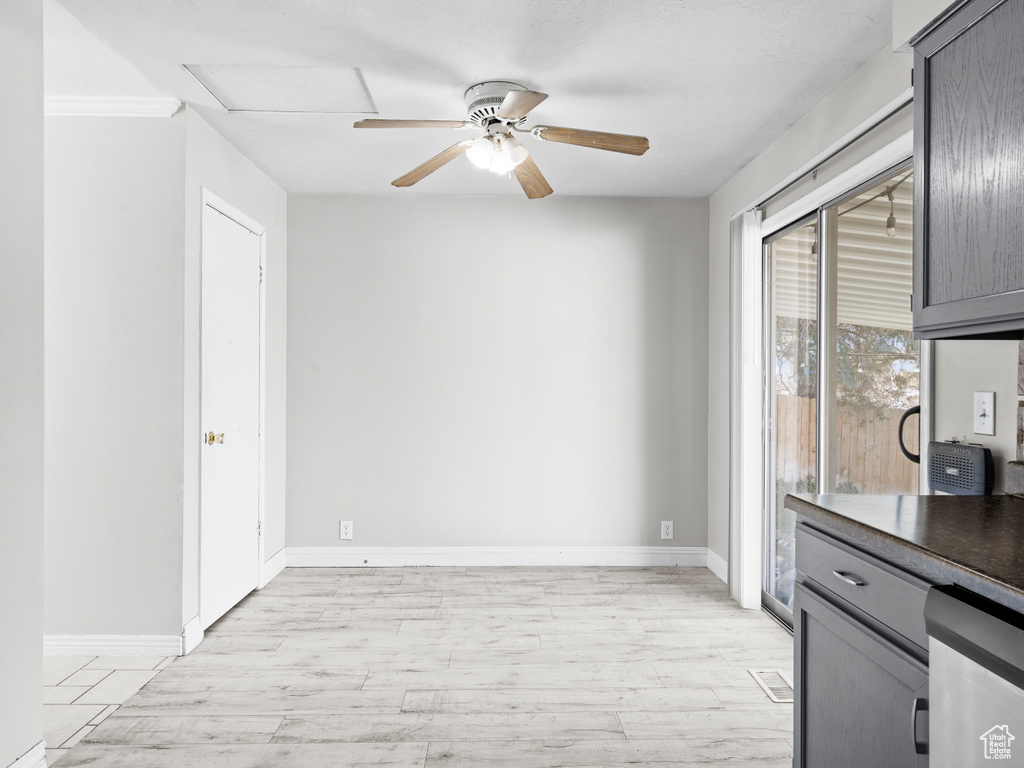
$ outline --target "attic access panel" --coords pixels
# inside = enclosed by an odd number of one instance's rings
[[[376,108],[359,68],[318,66],[236,65],[183,65],[186,71],[229,112],[299,113],[314,114],[377,114]]]

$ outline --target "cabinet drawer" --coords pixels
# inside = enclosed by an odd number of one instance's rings
[[[923,613],[928,584],[909,574],[898,572],[895,568],[811,529],[798,525],[796,533],[796,567],[798,571],[922,648],[927,648],[928,642]]]

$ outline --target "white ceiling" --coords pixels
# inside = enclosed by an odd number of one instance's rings
[[[335,193],[523,194],[519,185],[457,159],[409,190],[391,188],[389,182],[470,133],[443,129],[355,130],[351,123],[365,114],[293,115],[225,112],[182,66],[290,66],[359,68],[381,118],[463,119],[465,88],[481,80],[508,79],[551,95],[532,112],[529,122],[648,136],[652,147],[643,158],[527,139],[530,152],[558,195],[707,197],[891,40],[891,0],[439,0],[429,3],[406,0],[58,0],[93,35],[134,66],[142,76],[137,83],[124,71],[114,75],[108,54],[85,55],[102,48],[56,8],[47,13],[47,95],[152,95],[152,89],[185,101],[288,191]],[[120,77],[120,94],[111,94],[111,77]]]

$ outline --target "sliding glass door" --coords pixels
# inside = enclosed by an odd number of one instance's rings
[[[899,450],[896,431],[904,410],[918,404],[921,373],[918,342],[913,339],[910,297],[912,290],[912,169],[908,164],[813,212],[808,218],[764,240],[765,297],[765,433],[766,439],[763,604],[791,624],[794,575],[794,518],[783,506],[784,495],[791,492],[917,494],[919,468]],[[918,452],[917,418],[913,418],[906,431],[908,451]]]

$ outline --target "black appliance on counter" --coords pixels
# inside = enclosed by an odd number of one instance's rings
[[[993,486],[993,462],[990,450],[978,445],[934,441],[929,443],[928,449],[929,463],[928,468],[930,489],[957,495],[991,495]]]
[[[933,441],[928,444],[928,477],[930,489],[956,495],[991,495],[993,486],[994,468],[991,451],[983,446],[952,441],[946,442]],[[920,463],[920,455],[909,452],[904,441],[903,428],[908,417],[920,413],[920,406],[913,406],[904,413],[900,420],[897,431],[899,447],[905,456],[915,463]]]

